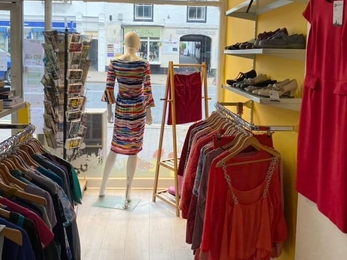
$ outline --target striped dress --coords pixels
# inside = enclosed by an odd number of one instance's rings
[[[147,60],[127,61],[116,59],[110,62],[108,69],[106,87],[105,93],[108,103],[113,104],[115,103],[115,112],[113,137],[111,145],[111,150],[116,153],[126,155],[134,155],[142,150],[144,130],[146,119],[146,108],[150,107],[154,107],[150,77],[150,66]],[[118,91],[116,99],[115,97],[114,90],[116,79],[118,83]]]

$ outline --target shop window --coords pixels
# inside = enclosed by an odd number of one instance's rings
[[[202,22],[206,23],[206,16],[207,8],[202,6],[187,6],[187,22]]]
[[[153,38],[145,38],[141,37],[141,44],[138,55],[143,58],[146,59],[151,62],[159,62],[159,49],[160,43],[159,39]]]
[[[135,4],[134,7],[134,20],[137,21],[153,21],[153,5],[149,4]]]

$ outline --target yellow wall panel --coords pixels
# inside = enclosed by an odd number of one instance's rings
[[[266,31],[273,31],[279,28],[286,27],[289,33],[302,33],[306,34],[307,28],[307,23],[301,15],[306,6],[305,4],[291,4],[272,11],[261,14],[258,18],[257,23],[236,18],[228,18],[226,36],[227,40],[225,45],[230,45],[237,42],[247,41],[259,33]],[[297,148],[297,132],[277,132],[273,134],[274,146],[281,153],[283,160],[285,213],[288,229],[288,238],[284,246],[284,250],[282,256],[278,259],[285,260],[293,260],[295,253],[295,238],[297,206],[297,193],[295,189],[296,164]],[[225,60],[225,78],[223,84],[228,79],[235,78],[240,71],[244,72],[248,71],[254,67],[258,73],[265,73],[273,79],[282,80],[286,78],[297,79],[299,84],[299,88],[296,92],[296,97],[301,97],[304,77],[305,64],[303,60],[297,60],[271,56],[257,55],[253,65],[252,60],[231,56],[227,56]],[[262,125],[282,125],[297,126],[299,121],[300,112],[259,104],[255,104],[254,113],[254,123]],[[237,102],[245,102],[247,99],[224,89],[224,101]],[[230,9],[242,1],[236,0],[229,0],[228,5]],[[244,112],[244,119],[249,120],[249,113],[247,108]]]

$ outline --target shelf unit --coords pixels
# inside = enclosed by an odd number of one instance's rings
[[[0,118],[4,117],[13,113],[25,107],[26,106],[26,102],[21,102],[17,104],[12,106],[12,108],[8,109],[3,109],[0,113]]]
[[[258,15],[281,7],[289,4],[297,2],[300,3],[306,3],[309,1],[307,0],[254,0],[248,12],[247,11],[249,4],[250,0],[246,0],[240,4],[226,11],[226,16],[227,16],[244,19],[249,20],[256,21]]]
[[[272,100],[269,98],[257,96],[235,88],[228,85],[223,85],[222,88],[226,89],[232,92],[240,95],[260,104],[263,104],[271,106],[290,110],[299,111],[300,111],[301,107],[301,103],[302,99],[300,98],[281,98],[280,101],[276,101]]]
[[[257,18],[260,14],[294,3],[307,3],[309,0],[254,0],[250,7],[249,5],[251,1],[247,0],[240,4],[226,11],[226,16],[249,20],[253,21],[257,24]],[[257,55],[264,55],[275,56],[288,59],[292,59],[301,61],[305,61],[306,55],[306,49],[280,49],[266,48],[255,49],[228,50],[224,50],[224,54],[250,59],[255,59]],[[279,101],[274,101],[269,98],[265,98],[250,94],[241,90],[239,90],[228,85],[224,85],[221,87],[245,97],[255,102],[272,106],[296,111],[300,111],[301,107],[301,98],[283,98]]]
[[[272,49],[268,48],[270,49],[253,49],[233,50],[224,50],[224,54],[237,56],[245,58],[254,59],[256,55],[268,55],[280,57],[297,60],[304,61],[306,56],[306,50],[302,49]]]

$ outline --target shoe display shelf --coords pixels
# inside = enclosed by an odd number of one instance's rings
[[[309,1],[307,0],[254,0],[251,5],[247,13],[247,10],[251,1],[247,0],[240,4],[226,11],[226,16],[234,17],[244,19],[256,21],[258,15],[281,7],[290,4],[297,2],[300,3],[306,3]]]
[[[242,90],[232,87],[228,85],[222,85],[222,88],[232,92],[240,95],[248,99],[258,103],[280,108],[297,111],[300,111],[301,107],[301,103],[302,99],[300,98],[289,98],[283,97],[279,99],[281,100],[273,100],[269,98],[265,97],[262,97],[248,93]]]
[[[266,48],[262,49],[252,49],[232,50],[224,50],[224,54],[237,56],[245,58],[254,59],[256,54],[257,55],[269,55],[292,59],[304,61],[306,56],[306,52],[305,49],[279,49]]]
[[[258,15],[294,3],[307,3],[309,0],[254,0],[250,6],[250,1],[246,0],[240,4],[226,11],[226,16],[254,21],[256,24]],[[231,55],[251,59],[255,59],[257,55],[268,55],[297,60],[304,61],[306,57],[306,49],[294,49],[262,48],[255,48],[253,49],[228,50],[224,50],[224,55]],[[222,88],[247,98],[255,102],[285,109],[297,111],[300,111],[302,98],[280,98],[280,100],[273,100],[269,98],[257,96],[235,88],[228,85],[222,85]]]

